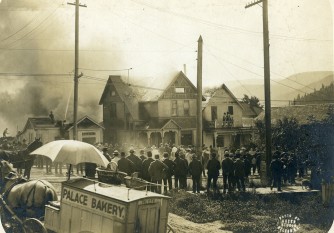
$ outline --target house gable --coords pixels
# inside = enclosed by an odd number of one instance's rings
[[[181,128],[174,120],[170,120],[161,128],[165,130],[175,129],[179,129]]]
[[[196,99],[197,97],[197,90],[195,86],[192,83],[185,75],[182,71],[172,80],[172,81],[169,85],[163,92],[159,98],[159,100],[164,99]],[[205,98],[202,99],[205,100]]]
[[[100,105],[107,105],[113,102],[124,103],[126,111],[126,112],[130,114],[130,118],[133,119],[138,119],[138,94],[135,88],[133,88],[127,84],[122,81],[121,76],[109,76],[109,78],[105,87],[102,95],[99,102]],[[122,116],[123,119],[126,116]]]
[[[84,117],[79,120],[78,119],[77,126],[79,128],[84,128],[88,129],[89,128],[100,128],[104,129],[105,128],[88,116],[86,116]],[[67,128],[67,130],[71,130],[73,128],[73,124],[70,124],[70,127]]]

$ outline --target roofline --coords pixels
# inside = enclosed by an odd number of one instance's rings
[[[100,128],[104,129],[106,129],[97,122],[87,115],[85,115],[85,116],[81,118],[81,119],[77,121],[77,125],[82,122],[85,118],[87,118],[100,127]],[[67,130],[71,130],[74,126],[72,126],[67,129]]]
[[[244,108],[234,95],[227,87],[225,84],[222,84],[221,88],[226,90],[229,95],[234,99],[241,108],[242,110],[246,110]],[[214,97],[217,91],[212,95],[211,99],[213,97]]]
[[[183,72],[184,71],[180,71],[173,79],[169,84],[164,90],[160,96],[159,95],[158,100],[161,99],[161,98],[167,90],[167,88],[168,90],[171,86],[180,75],[182,75],[188,82],[189,84],[190,82],[191,87],[195,89],[196,91],[197,89],[194,85],[189,79]],[[204,102],[205,101],[205,97],[203,95],[202,97],[202,102],[204,98]]]
[[[172,122],[179,127],[180,130],[181,128],[173,119],[169,119],[161,128],[161,130],[170,122]]]

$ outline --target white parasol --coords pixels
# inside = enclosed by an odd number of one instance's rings
[[[29,154],[41,155],[45,156],[49,158],[54,162],[66,163],[69,164],[74,165],[85,162],[94,163],[107,167],[109,162],[105,157],[102,152],[100,152],[97,148],[90,144],[84,142],[73,140],[58,140],[47,143]]]

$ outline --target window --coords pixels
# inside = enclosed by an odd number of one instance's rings
[[[217,120],[217,106],[211,106],[211,120],[213,121]]]
[[[94,136],[97,134],[94,132],[82,132],[82,136]]]
[[[113,118],[117,118],[116,105],[117,104],[113,103],[111,104],[110,113],[110,117]]]
[[[185,93],[185,89],[184,88],[176,87],[175,89],[175,93]]]
[[[112,92],[111,90],[111,96],[115,96],[116,94],[117,93],[113,90]]]
[[[184,107],[183,105],[184,109],[184,116],[190,116],[190,107],[189,100],[184,100]]]
[[[177,114],[177,101],[176,100],[172,100],[172,114],[170,115],[175,116],[177,116],[178,112]]]
[[[233,115],[233,106],[228,106],[228,113],[231,115]]]

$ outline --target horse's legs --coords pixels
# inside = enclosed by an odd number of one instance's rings
[[[31,167],[32,166],[27,166],[29,167],[25,167],[24,172],[24,177],[27,177],[25,178],[30,179]]]

